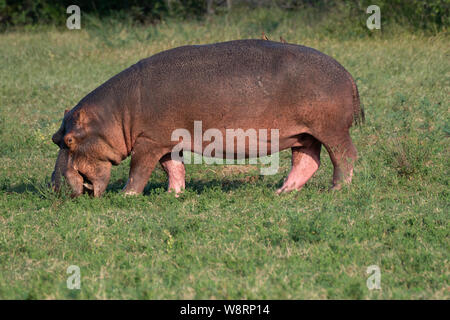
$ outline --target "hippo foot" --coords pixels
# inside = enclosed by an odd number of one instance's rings
[[[173,189],[168,190],[169,193],[173,193],[176,198],[179,198],[180,196],[184,191],[184,189],[177,190]]]
[[[332,191],[338,191],[342,189],[342,184],[335,184],[337,185],[332,185],[329,190]]]
[[[124,195],[127,196],[132,196],[139,195],[140,193],[133,191],[124,191]]]
[[[302,189],[303,185],[299,185],[298,183],[290,184],[289,185],[285,183],[284,183],[282,187],[278,189],[277,188],[276,194],[279,195],[282,193],[288,193],[294,191],[299,191]]]
[[[177,181],[178,183],[174,185],[173,180],[171,180],[168,187],[168,191],[169,193],[173,193],[177,198],[184,192],[185,188],[185,184],[184,180]]]
[[[333,181],[333,185],[331,186],[330,191],[337,191],[341,190],[343,186],[352,184],[351,183],[353,174],[353,168],[350,168],[345,176],[339,169]]]

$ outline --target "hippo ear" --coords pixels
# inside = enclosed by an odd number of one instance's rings
[[[77,112],[76,113],[76,122],[78,126],[83,127],[88,123],[89,117],[85,110],[82,109]]]
[[[67,109],[64,111],[64,116],[71,110]]]

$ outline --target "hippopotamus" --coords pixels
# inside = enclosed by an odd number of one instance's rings
[[[357,87],[350,73],[334,59],[315,49],[300,45],[266,40],[248,39],[201,45],[182,46],[158,53],[140,61],[114,76],[84,97],[74,108],[66,111],[59,129],[51,139],[60,148],[52,178],[53,187],[58,190],[64,176],[75,197],[87,192],[100,197],[108,186],[111,167],[131,156],[129,178],[123,190],[125,194],[138,194],[142,193],[156,165],[160,163],[168,176],[168,189],[178,194],[185,188],[185,167],[182,158],[173,158],[172,148],[181,142],[172,140],[172,132],[182,127],[193,134],[194,122],[201,121],[203,131],[214,128],[225,135],[228,128],[278,130],[278,151],[290,148],[292,152],[291,170],[277,193],[300,190],[319,168],[321,147],[325,146],[334,167],[332,189],[339,189],[343,184],[350,183],[357,154],[349,132],[351,126],[364,120]],[[201,154],[208,142],[196,148],[192,142],[184,142],[183,150]],[[274,141],[268,136],[257,141],[269,145]],[[245,157],[249,156],[249,148],[245,147]]]

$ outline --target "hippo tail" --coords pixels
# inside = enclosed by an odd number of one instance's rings
[[[355,125],[362,125],[365,121],[365,115],[363,107],[361,106],[358,89],[356,84],[351,75],[350,74],[350,78],[352,83],[353,109],[353,115],[354,113],[353,121]]]

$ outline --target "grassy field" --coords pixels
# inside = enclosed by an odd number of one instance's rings
[[[168,21],[154,26],[132,28],[126,25],[92,21],[80,31],[48,29],[15,31],[0,36],[0,299],[359,299],[450,299],[449,230],[449,111],[450,43],[447,33],[430,36],[383,29],[372,35],[350,28],[332,32],[323,20],[311,25],[304,16],[261,10],[248,15],[187,22]],[[84,96],[110,77],[141,59],[163,50],[181,45],[260,37],[262,29],[272,40],[282,36],[290,42],[311,46],[337,59],[356,79],[366,114],[366,125],[352,129],[352,136],[359,153],[353,184],[339,192],[329,192],[333,166],[323,149],[321,168],[301,192],[276,196],[275,191],[282,183],[290,167],[290,151],[282,151],[280,172],[273,176],[259,176],[256,166],[238,165],[219,166],[187,165],[187,190],[179,199],[166,192],[166,176],[160,167],[155,170],[143,196],[124,197],[120,192],[128,176],[128,161],[113,169],[111,183],[104,197],[96,200],[85,196],[75,199],[53,194],[47,187],[58,149],[50,140],[61,121],[64,109],[71,108]],[[81,272],[81,290],[69,290],[66,286],[68,265],[79,265]],[[377,264],[381,272],[381,290],[368,290],[366,268]]]

